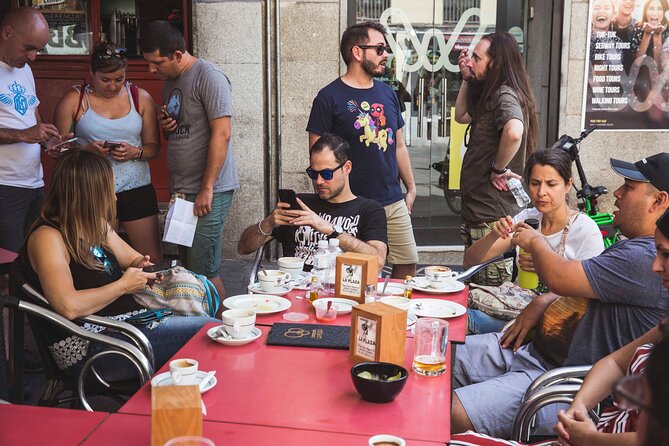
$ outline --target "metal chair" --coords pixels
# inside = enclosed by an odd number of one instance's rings
[[[511,439],[522,442],[529,442],[532,428],[534,427],[537,412],[542,408],[550,404],[559,403],[571,404],[582,383],[585,376],[592,366],[571,366],[558,368],[548,371],[535,380],[527,390],[520,407],[515,417]],[[596,424],[599,418],[597,407],[588,413]]]
[[[39,405],[55,406],[67,402],[79,402],[84,409],[93,411],[88,399],[89,395],[106,395],[120,402],[133,394],[153,375],[155,366],[152,348],[145,335],[132,325],[109,318],[94,315],[70,321],[51,310],[46,299],[23,279],[16,265],[12,265],[10,273],[10,285],[14,296],[1,296],[0,306],[7,307],[20,316],[27,314],[45,370],[47,385]],[[120,382],[106,382],[95,367],[95,363],[99,358],[114,356],[126,358],[137,370],[139,379]],[[22,342],[18,345],[13,345],[10,357],[10,366],[12,386],[19,386],[22,392]],[[127,341],[118,339],[99,332],[83,329],[83,324],[93,324],[122,334]],[[91,342],[103,344],[105,349],[93,355],[88,354]],[[61,398],[64,392],[73,394]]]

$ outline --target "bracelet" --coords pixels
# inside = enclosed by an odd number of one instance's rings
[[[139,152],[138,156],[133,159],[136,161],[142,160],[143,154],[143,148],[141,147],[137,147],[139,151]]]
[[[262,235],[267,237],[271,236],[271,232],[269,233],[265,233],[262,228],[261,225],[264,220],[263,218],[258,224],[258,232]]]
[[[495,163],[493,160],[492,167],[492,172],[498,175],[504,174],[505,173],[509,170],[507,166],[503,169],[496,169],[495,164]]]

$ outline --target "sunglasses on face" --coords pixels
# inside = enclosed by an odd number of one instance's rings
[[[632,375],[618,381],[614,386],[614,390],[613,394],[616,405],[623,410],[637,410],[635,411],[649,410],[650,407],[649,398],[644,377],[640,375]]]
[[[125,58],[127,52],[126,48],[118,48],[114,49],[108,48],[104,49],[96,52],[95,56],[99,59],[104,60],[108,60],[112,58],[119,59]]]
[[[317,180],[319,174],[323,179],[327,181],[332,179],[334,175],[334,172],[338,170],[343,167],[347,163],[345,161],[340,164],[334,169],[324,169],[319,171],[315,170],[310,167],[309,166],[306,170],[307,175],[313,180]]]
[[[355,45],[362,49],[376,49],[376,52],[378,56],[382,56],[384,52],[384,51],[390,54],[391,52],[391,48],[389,45],[385,44],[379,44],[375,45]]]

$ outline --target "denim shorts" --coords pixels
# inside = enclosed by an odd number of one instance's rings
[[[231,205],[234,191],[213,193],[212,206],[212,211],[204,217],[199,217],[192,246],[189,248],[185,248],[185,259],[187,268],[199,274],[204,275],[209,278],[218,277],[219,268],[221,260],[222,238],[223,227],[227,216],[228,211]],[[194,202],[197,194],[186,194],[186,200]]]

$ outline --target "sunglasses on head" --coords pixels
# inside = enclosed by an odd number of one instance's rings
[[[114,49],[110,48],[105,48],[95,53],[96,58],[103,60],[108,60],[113,57],[116,59],[120,59],[124,58],[127,52],[126,48],[118,48]]]
[[[391,52],[391,48],[389,45],[385,44],[379,44],[375,45],[355,45],[362,49],[376,49],[376,52],[378,56],[379,56],[383,55],[384,51],[390,54]]]
[[[345,161],[340,164],[334,169],[323,169],[319,171],[315,170],[310,167],[309,166],[306,170],[307,175],[313,180],[317,179],[319,175],[325,180],[327,181],[332,179],[334,175],[334,172],[338,170],[343,167],[347,163]]]

